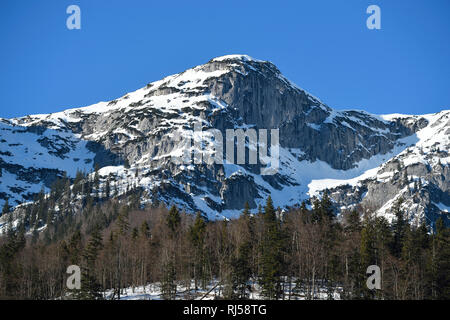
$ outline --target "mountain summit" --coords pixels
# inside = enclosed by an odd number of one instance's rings
[[[149,84],[142,88],[114,100],[46,115],[34,115],[11,119],[0,119],[0,205],[8,198],[12,206],[31,200],[43,187],[46,191],[56,179],[64,175],[74,178],[78,170],[92,172],[97,166],[101,186],[111,182],[121,195],[131,185],[144,189],[141,205],[159,203],[176,204],[190,212],[200,211],[212,218],[237,217],[247,201],[253,210],[271,195],[275,205],[282,208],[296,205],[327,190],[338,213],[361,206],[390,218],[392,204],[400,197],[411,221],[432,223],[441,215],[447,219],[450,206],[450,183],[449,156],[450,110],[428,115],[389,115],[379,116],[356,110],[339,111],[331,108],[315,97],[286,79],[273,63],[254,59],[246,55],[229,55],[212,59],[204,64]],[[274,176],[259,175],[260,165],[226,163],[177,165],[170,158],[179,151],[173,140],[175,131],[190,135],[196,123],[200,123],[203,130],[216,129],[225,135],[226,129],[279,129],[279,170]]]

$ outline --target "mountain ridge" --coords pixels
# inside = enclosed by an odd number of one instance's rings
[[[202,211],[211,218],[236,217],[247,201],[254,210],[270,193],[278,207],[293,206],[312,196],[320,196],[323,189],[331,189],[337,214],[363,203],[374,207],[374,211],[388,216],[385,206],[397,196],[407,192],[396,177],[405,171],[408,179],[415,181],[423,180],[424,195],[419,196],[421,208],[416,210],[409,218],[433,221],[450,207],[448,157],[449,110],[427,115],[375,115],[359,110],[334,110],[284,77],[274,64],[244,55],[228,55],[211,59],[207,63],[161,79],[111,101],[104,101],[82,108],[74,108],[51,114],[32,115],[10,119],[0,119],[0,182],[0,200],[11,199],[14,205],[31,200],[43,184],[48,188],[53,181],[65,171],[73,178],[77,170],[91,171],[98,164],[104,184],[106,177],[114,176],[115,181],[129,180],[146,190],[147,194],[142,200],[143,205],[158,201],[177,204],[189,211]],[[189,135],[195,122],[200,122],[204,129],[215,128],[224,133],[225,129],[244,128],[267,129],[280,129],[280,171],[272,177],[262,177],[256,174],[261,166],[227,164],[217,165],[176,166],[169,160],[174,147],[171,135],[176,128]],[[429,161],[424,157],[401,168],[386,169],[389,163],[402,157],[409,147],[415,156],[421,146],[428,150]],[[377,179],[362,183],[376,169],[394,172],[388,180],[390,194],[383,199],[378,194]],[[364,197],[345,197],[350,185],[354,194],[367,192]],[[426,187],[438,188],[431,193],[439,196],[425,195]],[[414,195],[409,194],[405,206],[414,202]],[[429,169],[410,169],[420,163]],[[441,146],[439,150],[430,148],[437,143]],[[442,169],[435,168],[438,158]]]

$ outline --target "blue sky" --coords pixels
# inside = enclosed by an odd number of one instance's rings
[[[114,99],[163,77],[206,62],[216,56],[239,53],[275,63],[285,76],[332,107],[342,109],[350,108],[363,109],[373,113],[429,113],[450,108],[449,76],[450,72],[450,1],[446,0],[386,0],[233,1],[192,1],[42,0],[36,1],[14,0],[1,0],[0,5],[0,117],[6,118],[39,113],[48,113]],[[66,7],[76,3],[81,9],[81,30],[67,30],[66,25]],[[381,9],[381,30],[367,30],[366,25],[366,7],[376,3]]]

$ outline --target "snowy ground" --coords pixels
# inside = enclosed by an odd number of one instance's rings
[[[194,289],[194,281],[192,281],[190,285],[190,289],[186,288],[186,284],[177,284],[177,291],[176,300],[208,300],[221,299],[223,295],[224,286],[218,284],[218,281],[213,281],[207,285],[206,289],[198,288],[197,292]],[[145,286],[131,287],[122,290],[120,300],[162,300],[161,289],[161,283],[153,283]],[[317,286],[315,294],[315,299],[320,300],[330,299],[340,300],[340,295],[341,287],[336,291],[329,294],[327,288],[323,286]],[[261,287],[254,282],[251,282],[252,291],[249,296],[250,299],[255,300],[260,300],[264,298],[261,295]],[[291,300],[306,300],[307,298],[305,292],[298,291],[294,292],[295,284],[294,280],[291,284]],[[104,294],[104,299],[111,299],[113,294],[113,290],[107,290]],[[289,299],[289,286],[287,283],[285,287],[286,288],[285,299]]]

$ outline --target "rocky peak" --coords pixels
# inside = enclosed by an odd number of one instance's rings
[[[229,55],[215,58],[204,64],[164,78],[114,100],[47,115],[36,115],[0,121],[0,199],[11,198],[12,205],[28,200],[44,185],[48,188],[56,177],[65,173],[74,178],[77,169],[89,172],[98,164],[103,178],[112,177],[117,181],[130,181],[148,191],[144,202],[161,201],[178,204],[189,211],[202,211],[212,217],[217,215],[234,216],[247,200],[253,208],[262,203],[270,193],[276,205],[282,207],[294,205],[319,191],[335,185],[319,181],[330,179],[347,180],[355,179],[385,163],[419,141],[420,133],[430,129],[437,121],[431,116],[378,116],[359,110],[335,111],[315,97],[286,79],[272,63],[255,59],[245,55]],[[177,151],[172,137],[175,130],[180,130],[187,135],[191,134],[194,123],[202,122],[203,129],[216,128],[224,133],[226,129],[243,128],[267,129],[278,128],[280,132],[280,171],[273,177],[260,177],[258,165],[202,165],[179,166],[171,162],[171,154]],[[353,191],[361,196],[372,189],[377,207],[385,205],[387,197],[381,195],[382,190],[398,190],[391,184],[378,189],[370,185]],[[447,184],[436,178],[436,185],[445,199]],[[439,120],[439,130],[448,130],[448,121],[443,115]],[[337,202],[352,203],[341,194],[333,199]],[[415,172],[431,177],[423,168],[415,168]],[[447,163],[441,149],[442,163]],[[447,169],[438,169],[444,173],[449,174]]]

